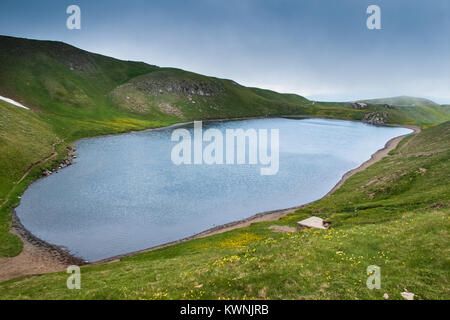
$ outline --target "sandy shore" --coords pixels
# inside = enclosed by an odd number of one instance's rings
[[[340,181],[325,195],[325,197],[331,194],[335,191],[350,177],[356,173],[361,171],[365,169],[371,165],[379,161],[383,158],[388,155],[390,151],[395,149],[403,138],[410,134],[408,134],[396,137],[390,140],[386,143],[385,147],[379,150],[371,156],[371,158],[362,164],[357,168],[351,170],[344,174]],[[417,126],[398,126],[407,128],[412,129],[414,134],[421,132],[421,128]]]
[[[87,263],[83,260],[73,256],[68,253],[62,248],[48,243],[36,237],[23,227],[16,215],[13,212],[13,227],[10,232],[19,236],[23,242],[23,250],[18,256],[10,258],[0,258],[0,282],[22,276],[48,273],[62,271],[66,269],[68,265],[83,265]],[[88,264],[97,264],[108,263],[118,261],[122,258],[140,253],[147,252],[191,240],[225,232],[239,228],[246,227],[253,223],[267,221],[273,221],[312,203],[308,203],[297,207],[260,213],[245,219],[212,228],[190,237],[142,250],[125,254],[94,262]],[[406,135],[394,138],[387,142],[384,148],[379,150],[370,157],[372,158],[365,162],[358,167],[344,174],[340,180],[324,197],[328,196],[336,190],[350,177],[354,174],[363,170],[385,157],[392,150],[396,148],[398,144]],[[399,126],[410,128],[416,133],[420,132],[420,127],[414,126]],[[172,125],[164,128],[176,127],[185,125],[190,122]],[[226,119],[219,120],[208,120],[211,121],[226,121]],[[248,120],[247,119],[229,119],[232,120]],[[145,130],[159,130],[163,128]]]
[[[55,272],[65,270],[70,265],[83,265],[86,261],[73,256],[63,249],[55,245],[49,243],[36,237],[26,229],[23,226],[13,210],[12,216],[13,226],[10,232],[20,237],[23,243],[23,248],[21,252],[18,256],[10,258],[0,258],[0,282],[14,278],[27,275]]]

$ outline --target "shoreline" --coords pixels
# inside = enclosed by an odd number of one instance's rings
[[[148,248],[90,262],[78,257],[61,247],[47,242],[35,236],[23,226],[14,209],[12,211],[13,224],[10,232],[18,236],[23,241],[23,248],[20,254],[14,257],[0,258],[0,282],[23,276],[29,276],[62,271],[69,265],[96,265],[115,262],[127,257],[163,248],[192,240],[226,232],[248,226],[253,223],[277,220],[286,215],[320,200],[335,192],[346,180],[356,173],[363,170],[387,156],[390,151],[396,148],[401,140],[409,135],[418,133],[422,130],[419,126],[401,125],[382,125],[413,129],[412,133],[392,138],[380,149],[370,156],[372,157],[358,167],[346,172],[332,189],[322,197],[314,201],[294,207],[263,212],[255,214],[247,218],[214,227],[188,237]],[[178,123],[163,127],[98,136],[82,138],[73,142],[72,146],[79,141],[92,138],[143,132],[179,127],[186,125],[194,121]],[[270,117],[248,117],[244,118],[201,120],[207,122],[238,121],[256,119],[265,119]],[[278,116],[282,118],[298,117],[303,118],[324,118],[311,116],[295,115],[293,116]],[[335,120],[356,121],[345,119],[337,119]]]

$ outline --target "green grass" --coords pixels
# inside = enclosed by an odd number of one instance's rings
[[[18,203],[17,195],[24,189],[15,184],[23,175],[25,170],[33,163],[35,163],[48,156],[52,153],[52,144],[58,141],[57,136],[52,132],[51,128],[43,123],[35,113],[9,104],[5,102],[0,101],[0,182],[0,205],[8,198],[12,199],[10,202]],[[4,206],[0,211],[0,252],[5,256],[13,256],[21,252],[22,245],[19,239],[8,232],[10,227],[10,206]]]
[[[332,195],[274,222],[255,223],[249,227],[133,256],[111,264],[82,267],[82,290],[66,290],[67,273],[60,273],[20,278],[0,284],[0,298],[25,299],[257,299],[382,299],[385,292],[393,299],[402,299],[400,294],[405,288],[421,299],[450,299],[449,284],[450,261],[448,257],[450,220],[450,188],[448,184],[450,169],[450,122],[446,122],[407,139],[389,156],[352,177]],[[268,229],[272,224],[295,226],[295,222],[315,214],[332,222],[331,230],[306,230],[295,233],[278,234]],[[369,264],[381,267],[381,290],[369,290],[365,284],[367,277],[366,271]]]
[[[428,99],[416,97],[404,96],[399,96],[397,97],[385,98],[375,99],[361,100],[363,101],[370,104],[386,104],[398,106],[428,106],[432,107],[439,106],[438,104]]]

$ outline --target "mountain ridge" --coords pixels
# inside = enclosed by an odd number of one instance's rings
[[[415,97],[404,95],[400,95],[402,96],[398,96],[383,98],[379,98],[369,99],[357,100],[365,103],[378,104],[386,104],[398,106],[417,106],[421,105],[428,106],[440,106],[439,104],[427,98]]]

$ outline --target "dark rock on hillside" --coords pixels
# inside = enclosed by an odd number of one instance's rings
[[[56,173],[61,169],[65,168],[73,164],[74,161],[77,157],[75,153],[76,151],[75,147],[71,148],[69,148],[67,149],[68,153],[68,158],[64,159],[58,166],[51,171],[47,170],[45,170],[42,172],[42,176],[46,177],[52,174],[52,173]]]
[[[386,112],[372,112],[365,114],[365,115],[362,121],[366,123],[367,123],[375,125],[382,125],[387,123],[388,121],[388,113]]]
[[[110,94],[112,101],[121,107],[132,111],[141,113],[160,112],[176,117],[180,119],[184,119],[184,108],[188,105],[196,105],[195,109],[198,113],[202,113],[203,108],[208,108],[212,109],[217,104],[213,100],[226,91],[225,81],[219,79],[207,77],[179,70],[171,69],[169,70],[157,71],[137,77],[115,88]],[[192,111],[192,108],[187,107],[187,109]]]
[[[351,104],[352,108],[357,109],[363,109],[367,108],[367,104],[362,102],[355,102]]]
[[[208,81],[198,81],[187,79],[180,79],[160,78],[156,79],[148,78],[142,78],[137,81],[132,81],[131,84],[134,85],[136,89],[147,94],[156,96],[167,93],[174,93],[186,95],[212,96],[225,91],[225,88],[219,83]]]

